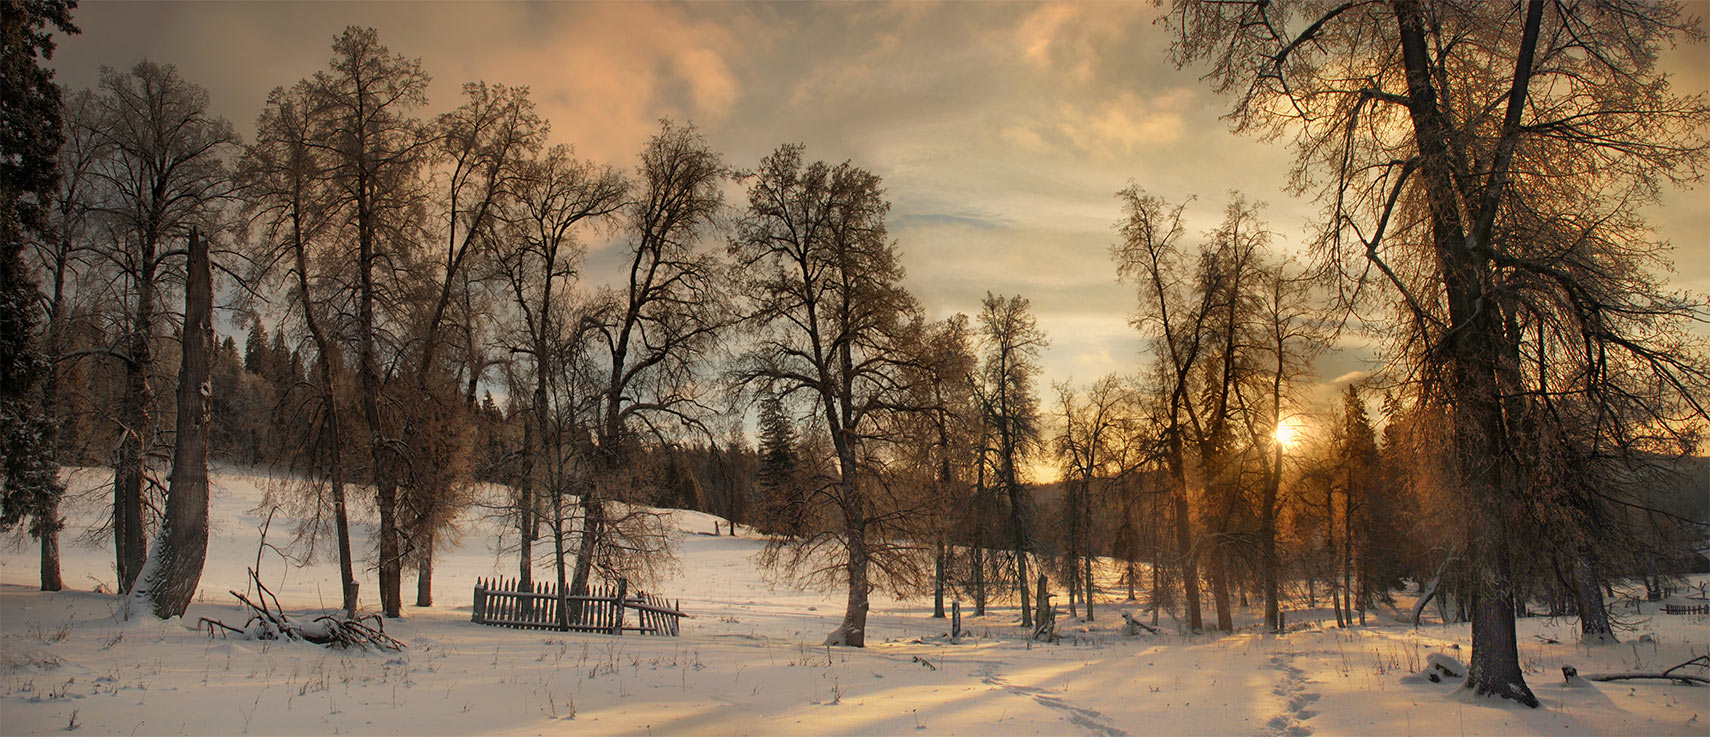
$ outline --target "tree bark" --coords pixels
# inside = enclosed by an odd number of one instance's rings
[[[1598,581],[1596,554],[1588,550],[1574,562],[1574,589],[1575,603],[1581,623],[1583,641],[1614,645],[1617,641]]]
[[[1216,544],[1210,553],[1211,563],[1209,574],[1217,620],[1217,629],[1222,632],[1233,632],[1232,611],[1229,589],[1227,553],[1221,544]]]
[[[152,393],[149,378],[154,362],[151,339],[155,293],[153,266],[155,257],[153,238],[145,233],[140,239],[135,289],[137,299],[131,321],[127,361],[125,365],[125,388],[118,418],[122,433],[116,466],[114,524],[117,585],[120,593],[130,593],[145,561],[143,514],[143,502],[147,445],[152,434],[151,415]]]
[[[1278,574],[1278,563],[1276,551],[1276,531],[1277,501],[1279,496],[1282,455],[1282,442],[1274,441],[1273,454],[1270,473],[1266,481],[1261,502],[1261,584],[1263,591],[1265,611],[1265,627],[1272,632],[1281,632]]]
[[[208,251],[205,243],[192,228],[190,238],[181,358],[177,392],[177,421],[174,452],[164,515],[152,555],[134,592],[137,601],[150,603],[154,615],[163,619],[182,615],[194,596],[202,573],[207,552],[209,503],[207,455],[208,443],[209,378],[213,348],[211,278]]]
[[[945,618],[944,600],[945,596],[945,566],[946,544],[940,539],[936,545],[934,565],[934,609],[933,618]]]
[[[519,492],[519,580],[524,587],[532,590],[532,549],[535,533],[533,464],[535,445],[534,421],[532,417],[524,423],[523,451],[521,460],[522,468],[517,480]]]
[[[416,607],[432,607],[432,583],[433,569],[434,531],[430,529],[422,532],[424,538],[421,558],[418,564],[418,573]]]

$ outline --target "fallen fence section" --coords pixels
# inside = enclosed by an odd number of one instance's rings
[[[678,636],[680,618],[687,617],[675,602],[644,592],[628,594],[626,581],[620,579],[616,586],[591,586],[586,594],[574,595],[563,594],[557,585],[540,582],[525,587],[518,579],[478,579],[474,589],[471,621],[479,624],[515,628],[598,633],[620,635],[626,631],[647,635]],[[633,625],[625,610],[635,610]]]

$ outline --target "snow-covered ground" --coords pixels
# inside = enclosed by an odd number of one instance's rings
[[[409,645],[402,653],[336,651],[309,644],[214,639],[192,626],[202,616],[239,624],[247,617],[226,592],[245,589],[246,569],[256,563],[263,492],[276,482],[243,470],[216,473],[213,538],[201,594],[183,621],[117,620],[115,598],[89,589],[113,585],[110,541],[81,544],[74,537],[102,514],[103,471],[75,473],[74,487],[96,491],[67,506],[72,523],[65,541],[65,593],[37,592],[37,550],[26,543],[0,551],[0,734],[79,732],[97,734],[1087,734],[1105,736],[1152,734],[1326,735],[1331,734],[1710,734],[1710,690],[1645,680],[1566,687],[1560,668],[1571,663],[1583,673],[1658,670],[1710,652],[1710,623],[1704,618],[1620,609],[1637,626],[1616,646],[1581,646],[1572,620],[1525,619],[1520,623],[1521,657],[1542,709],[1473,697],[1452,680],[1436,684],[1415,675],[1435,652],[1466,660],[1468,626],[1387,624],[1344,630],[1313,623],[1310,611],[1292,613],[1290,634],[1182,635],[1165,618],[1165,635],[1123,637],[1117,613],[1135,604],[1101,600],[1096,623],[1060,620],[1061,644],[1040,645],[1022,637],[1013,607],[963,621],[976,635],[949,642],[946,621],[930,619],[930,601],[875,598],[866,649],[829,649],[818,645],[841,618],[843,594],[770,587],[752,563],[761,543],[753,537],[712,536],[713,517],[677,511],[679,568],[657,589],[693,615],[677,638],[566,634],[491,628],[468,621],[475,577],[514,574],[515,555],[497,553],[495,526],[475,520],[436,566],[436,607],[414,608],[385,630]],[[271,552],[262,555],[262,577],[287,608],[307,612],[337,605],[336,561],[323,554],[309,567],[292,568]],[[267,539],[283,544],[293,522],[276,516]],[[364,602],[372,607],[377,587],[371,570],[362,575]],[[413,602],[413,572],[404,597]]]

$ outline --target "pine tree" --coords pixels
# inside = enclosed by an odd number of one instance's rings
[[[777,395],[767,392],[761,401],[759,420],[760,440],[759,449],[760,463],[755,479],[764,499],[765,513],[762,523],[763,530],[772,534],[795,535],[801,531],[805,504],[800,483],[799,463],[796,452],[796,437],[794,425],[785,413],[781,399]]]

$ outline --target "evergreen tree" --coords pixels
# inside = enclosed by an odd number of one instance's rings
[[[267,335],[265,329],[258,319],[251,326],[246,339],[244,358],[244,370],[250,373],[259,375],[264,373],[264,368],[266,363],[267,341]]]
[[[53,27],[64,33],[78,32],[69,20],[74,1],[8,2],[0,18],[0,107],[0,528],[11,528],[30,518],[30,533],[42,542],[41,589],[61,589],[57,550],[58,502],[64,491],[55,458],[55,426],[41,404],[41,385],[48,375],[49,363],[36,344],[36,285],[21,255],[27,238],[47,236],[46,206],[52,201],[58,177],[57,154],[62,137],[60,91],[41,62],[51,58]]]
[[[799,478],[799,464],[796,452],[796,436],[794,426],[786,414],[780,397],[768,391],[761,399],[759,421],[760,438],[759,449],[759,467],[756,474],[756,481],[762,496],[765,512],[761,525],[763,531],[771,534],[794,535],[800,532],[803,520],[805,501]]]

